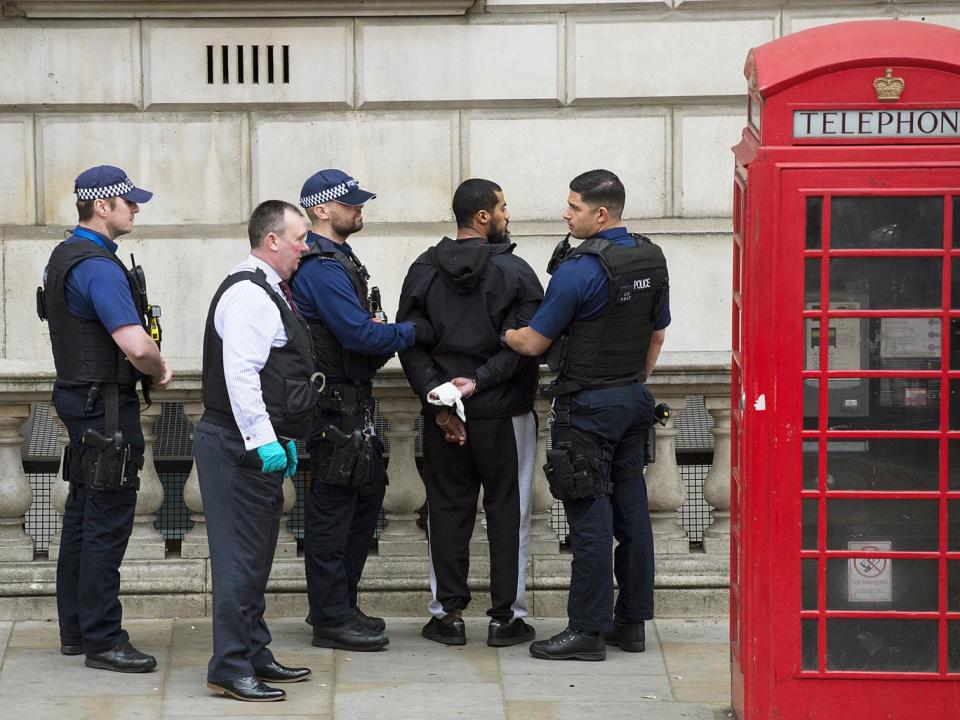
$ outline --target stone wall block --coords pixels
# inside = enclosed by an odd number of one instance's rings
[[[352,23],[345,20],[277,21],[259,20],[243,24],[227,21],[149,21],[144,24],[144,105],[220,104],[246,107],[257,103],[304,103],[345,107],[353,103],[353,46]]]
[[[358,24],[358,102],[361,106],[382,103],[475,103],[544,102],[556,105],[561,103],[560,25],[556,16],[542,15],[533,19],[505,22],[451,22],[411,21],[404,23],[365,20]]]
[[[247,202],[246,119],[238,114],[214,113],[154,114],[55,116],[42,117],[39,124],[42,223],[72,224],[76,222],[74,179],[85,169],[102,163],[122,167],[137,185],[155,192],[154,198],[142,207],[139,224],[212,224],[245,222],[248,214]]]
[[[363,208],[366,222],[426,222],[452,220],[451,198],[458,179],[455,175],[459,131],[458,116],[453,112],[414,112],[410,113],[341,113],[274,115],[257,115],[253,121],[253,204],[271,198],[282,198],[297,203],[303,182],[316,171],[332,167],[340,168],[357,178],[363,187],[379,195]]]
[[[10,239],[9,231],[3,245],[3,301],[0,316],[4,325],[6,337],[4,358],[8,359],[41,360],[44,364],[51,363],[51,354],[48,324],[39,320],[36,311],[35,288],[42,284],[43,272],[49,257],[60,237],[40,240],[19,241]]]
[[[773,12],[766,16],[749,16],[727,19],[711,18],[707,21],[698,19],[667,20],[630,16],[568,16],[568,102],[642,98],[744,95],[743,64],[749,50],[776,37]]]
[[[75,21],[34,23],[11,22],[0,25],[0,106],[73,105],[95,106],[110,105],[141,106],[140,32],[138,22],[99,21],[94,23]]]
[[[713,114],[702,114],[678,110],[675,126],[678,130],[675,139],[675,161],[678,166],[674,176],[678,186],[675,193],[676,203],[676,214],[686,217],[707,217],[730,216],[732,212],[732,180],[734,165],[734,158],[730,148],[739,141],[746,121],[744,109],[741,113]]]
[[[0,176],[0,224],[33,224],[35,220],[34,138],[32,117],[25,115],[0,115],[0,168],[4,168]],[[0,43],[3,37],[0,33]]]
[[[495,117],[480,112],[467,119],[468,146],[465,150],[463,177],[486,177],[503,186],[512,218],[516,220],[557,220],[565,209],[570,180],[582,172],[596,168],[606,168],[616,173],[627,187],[626,218],[663,216],[666,208],[668,125],[665,115],[602,116],[584,113],[570,114],[563,112],[550,117],[511,116]]]
[[[960,29],[960,12],[943,12],[938,8],[930,12],[918,12],[916,8],[890,6],[885,8],[874,7],[870,8],[844,7],[832,9],[828,13],[821,9],[804,9],[786,10],[783,15],[782,24],[782,34],[786,35],[819,26],[856,20],[885,20],[896,19],[920,22],[921,21]],[[956,10],[956,4],[949,2],[938,3],[945,9]]]

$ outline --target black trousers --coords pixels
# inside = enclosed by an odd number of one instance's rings
[[[469,544],[474,527],[479,491],[483,486],[491,569],[491,606],[487,612],[490,617],[504,621],[526,616],[527,612],[525,585],[531,506],[531,493],[536,445],[536,421],[533,412],[512,417],[467,420],[468,441],[462,447],[445,441],[442,429],[431,420],[425,420],[423,433],[424,475],[429,511],[430,580],[433,597],[428,609],[435,616],[440,617],[468,606],[471,596],[467,581],[469,566]]]
[[[79,442],[83,432],[89,428],[104,432],[104,406],[101,398],[93,404],[89,413],[85,412],[87,390],[55,386],[53,396],[55,407],[69,434],[72,459],[65,472],[71,484],[63,519],[57,569],[57,602],[61,644],[82,645],[86,653],[102,652],[129,640],[122,626],[122,607],[119,599],[120,579],[119,570],[132,529],[137,495],[134,489],[107,491],[88,488],[81,470],[84,454],[90,450]],[[128,390],[120,393],[118,428],[133,448],[143,451],[144,443],[139,417],[139,402],[135,390]]]
[[[614,461],[603,468],[604,479],[613,481],[613,494],[602,497],[564,502],[573,557],[568,605],[569,627],[575,631],[604,632],[612,629],[613,613],[630,623],[653,618],[654,552],[645,481],[643,474],[645,437],[653,419],[653,398],[644,385],[637,384],[577,392],[570,397],[570,421],[572,426],[591,435],[596,444],[612,451]],[[617,579],[618,595],[614,606],[613,578]],[[611,546],[615,538],[618,543],[611,559]]]
[[[273,662],[273,655],[268,646],[272,638],[263,616],[265,608],[265,590],[274,557],[283,505],[282,472],[264,473],[238,464],[244,452],[244,444],[238,432],[202,420],[195,426],[193,444],[209,540],[213,598],[213,655],[208,665],[208,681],[223,682],[256,674],[253,669]]]
[[[329,442],[320,440],[318,434],[310,442],[312,484],[306,497],[304,537],[304,558],[309,608],[308,621],[313,625],[329,627],[344,624],[352,618],[357,602],[358,586],[373,539],[385,492],[385,484],[378,482],[378,492],[365,494],[322,481],[327,472],[333,445]],[[333,423],[342,428],[344,418],[335,414],[323,414],[314,425],[319,429]],[[371,471],[375,479],[383,480],[385,473],[382,455],[376,453]]]

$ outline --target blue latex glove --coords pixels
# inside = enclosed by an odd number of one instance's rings
[[[290,478],[294,477],[296,473],[298,465],[298,456],[295,441],[291,439],[285,444],[287,459],[287,469],[283,476]]]
[[[262,462],[261,472],[268,473],[285,470],[287,466],[287,453],[277,440],[257,448],[257,452]]]

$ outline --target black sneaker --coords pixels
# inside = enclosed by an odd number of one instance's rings
[[[617,647],[626,652],[645,652],[645,626],[643,620],[636,623],[631,623],[615,617],[613,631],[605,634],[605,642]]]
[[[368,616],[358,607],[353,608],[355,617],[364,625],[369,629],[376,632],[383,632],[386,627],[385,621],[382,617]]]
[[[374,651],[382,649],[389,644],[389,640],[384,633],[371,630],[360,622],[357,618],[353,617],[349,622],[339,626],[314,626],[312,643],[314,647],[333,648],[354,651]]]
[[[521,618],[516,618],[509,622],[504,622],[494,619],[489,622],[487,644],[492,647],[505,647],[531,641],[536,638],[536,633],[534,628],[528,624]]]
[[[603,635],[596,633],[587,634],[567,628],[560,633],[547,640],[534,642],[529,647],[529,651],[532,656],[540,659],[553,660],[568,660],[601,661],[605,660],[605,643]]]
[[[465,625],[461,616],[458,615],[448,623],[436,617],[431,618],[429,622],[424,626],[421,632],[422,637],[433,641],[448,645],[466,645]]]

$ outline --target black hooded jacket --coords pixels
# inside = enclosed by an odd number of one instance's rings
[[[399,354],[402,365],[411,385],[432,417],[440,408],[427,404],[426,395],[433,388],[456,377],[475,378],[478,391],[464,401],[467,419],[514,416],[532,410],[538,382],[538,359],[521,356],[500,345],[499,338],[505,329],[526,326],[542,300],[543,289],[535,273],[525,261],[513,254],[514,244],[489,244],[478,237],[456,241],[446,237],[415,260],[404,280],[397,317],[398,321],[426,318],[434,328],[435,345],[415,345]]]

